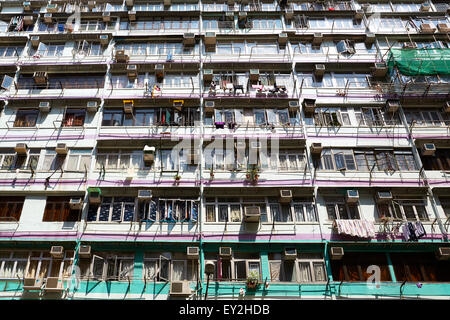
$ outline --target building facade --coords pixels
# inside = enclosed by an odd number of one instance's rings
[[[5,299],[141,299],[450,299],[450,247],[448,240],[450,217],[450,36],[449,4],[445,1],[254,1],[140,1],[136,0],[58,1],[0,1],[0,67],[2,79],[0,129],[0,298]]]

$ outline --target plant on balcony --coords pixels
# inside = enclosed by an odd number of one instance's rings
[[[247,288],[250,289],[254,289],[258,286],[259,282],[259,273],[255,271],[251,271],[248,276],[247,279],[246,284],[247,282]]]
[[[214,171],[212,166],[210,169],[210,179],[213,179],[214,177]]]
[[[252,168],[247,169],[246,178],[248,180],[253,183],[257,183],[257,182],[259,178],[259,169],[257,166],[253,166]]]
[[[176,174],[174,178],[176,182],[179,182],[181,178],[182,177],[178,174]]]

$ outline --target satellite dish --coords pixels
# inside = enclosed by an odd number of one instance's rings
[[[14,78],[7,75],[4,75],[4,77],[1,84],[1,88],[8,90],[9,90],[12,85],[14,82]]]

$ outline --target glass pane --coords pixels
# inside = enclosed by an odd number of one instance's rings
[[[310,282],[312,281],[310,267],[310,263],[308,262],[299,262],[300,277],[299,280],[301,282]]]

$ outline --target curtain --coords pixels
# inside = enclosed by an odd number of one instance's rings
[[[184,280],[184,261],[173,261],[172,266],[172,281],[177,281]]]
[[[299,277],[300,282],[311,282],[312,280],[310,269],[310,263],[308,262],[299,262],[300,278]]]

